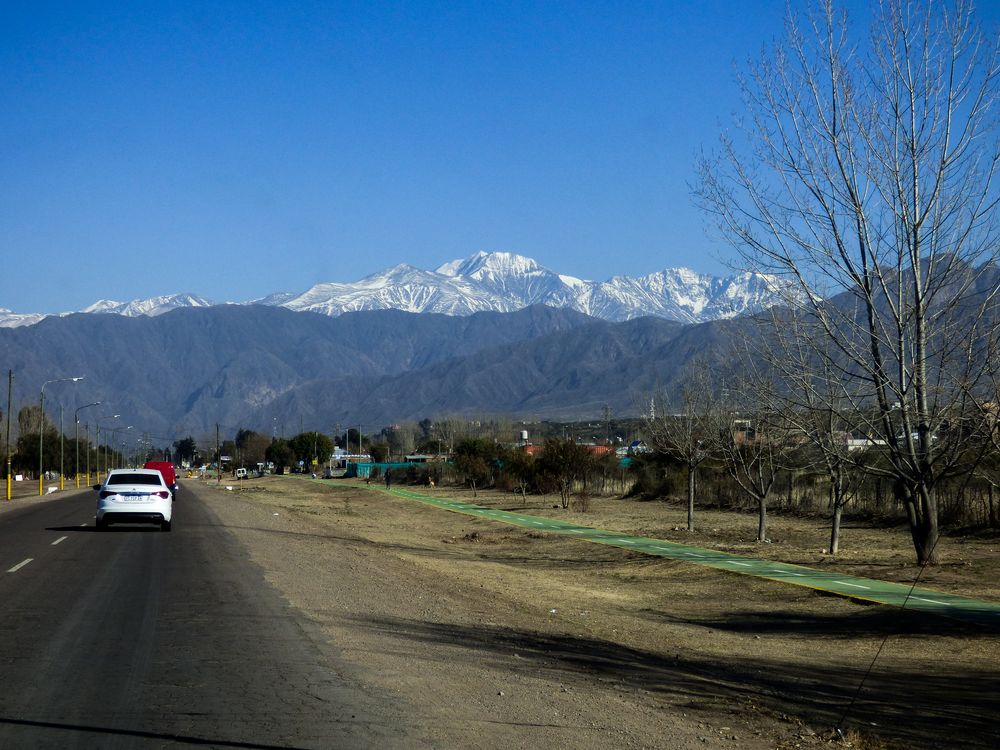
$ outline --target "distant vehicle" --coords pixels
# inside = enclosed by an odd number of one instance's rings
[[[242,467],[235,470],[235,476],[237,480],[243,480],[248,478],[249,474],[248,470]]]
[[[172,499],[176,500],[179,486],[176,477],[176,470],[174,466],[171,462],[163,461],[149,461],[145,463],[143,468],[159,470],[163,476],[166,483],[171,491]]]
[[[155,469],[123,469],[110,471],[103,484],[93,486],[99,493],[96,515],[96,528],[103,531],[112,523],[154,523],[160,526],[161,531],[170,532],[172,519],[172,494],[161,472]]]

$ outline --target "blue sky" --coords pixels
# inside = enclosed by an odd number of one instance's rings
[[[101,297],[125,300],[189,290],[217,301],[252,299],[276,291],[301,291],[320,281],[351,281],[397,262],[429,268],[483,249],[520,252],[559,272],[592,279],[644,274],[678,265],[722,274],[726,248],[709,239],[690,195],[696,157],[739,106],[732,68],[781,32],[784,3],[715,1],[669,2],[185,2],[158,3],[4,2],[0,10],[0,228],[0,305],[22,313],[80,309]]]

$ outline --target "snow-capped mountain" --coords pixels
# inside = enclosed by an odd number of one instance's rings
[[[121,302],[110,300],[100,300],[81,311],[85,313],[110,313],[133,317],[141,315],[155,316],[180,307],[208,307],[214,303],[200,296],[188,293],[161,296],[143,300],[134,300],[127,302]]]
[[[464,315],[482,311],[511,312],[536,304],[571,309],[611,321],[622,321],[644,316],[653,316],[690,323],[735,317],[783,302],[782,290],[788,290],[778,279],[749,271],[722,278],[682,268],[669,269],[638,278],[619,276],[600,282],[588,281],[549,270],[530,258],[508,252],[479,252],[469,257],[445,263],[432,272],[404,264],[389,268],[356,281],[321,283],[299,294],[277,293],[244,304],[261,304],[334,316],[352,311],[384,309]],[[113,313],[126,316],[157,315],[178,307],[204,307],[213,303],[194,294],[178,294],[128,302],[102,300],[84,309],[84,313]],[[47,316],[18,314],[0,308],[0,328],[32,324]]]
[[[0,308],[0,327],[17,327],[34,324],[48,316],[43,314],[19,314],[5,308]]]
[[[651,315],[688,323],[734,317],[780,303],[782,285],[774,278],[747,272],[724,278],[698,273],[684,268],[670,269],[639,278],[615,277],[605,282],[594,282],[556,273],[523,256],[502,252],[481,253],[443,264],[431,273],[401,264],[353,283],[318,284],[303,294],[279,303],[289,309],[335,315],[354,310],[391,309],[461,315],[485,310],[508,312],[536,304],[572,309],[611,321],[620,321]]]

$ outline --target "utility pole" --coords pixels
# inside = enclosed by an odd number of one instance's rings
[[[91,453],[91,448],[89,440],[89,421],[86,425],[86,447],[87,485],[91,484],[90,483],[91,465],[90,463]]]
[[[64,491],[64,441],[63,418],[63,414],[64,410],[61,402],[59,408],[59,423],[60,445],[60,454],[59,487],[60,491]]]
[[[217,459],[217,486],[221,484],[222,462],[219,433],[219,425],[217,422],[216,427],[216,437]]]
[[[6,500],[10,502],[12,494],[12,459],[10,447],[10,443],[11,401],[13,374],[11,369],[8,374],[8,388],[7,419],[5,445],[6,459]]]

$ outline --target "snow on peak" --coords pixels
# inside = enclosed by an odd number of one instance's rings
[[[154,316],[181,307],[203,307],[212,306],[211,302],[204,298],[190,293],[159,296],[147,299],[138,299],[127,302],[122,302],[102,299],[86,308],[81,312],[90,313],[104,313],[117,314],[132,317],[143,315],[148,316]]]
[[[594,282],[552,272],[533,259],[510,252],[480,252],[442,264],[433,271],[422,271],[404,263],[370,275],[354,283],[321,284],[283,303],[285,307],[334,315],[351,310],[392,308],[416,312],[464,314],[485,310],[510,311],[536,304],[570,308],[598,317],[618,321],[649,315],[687,322],[733,317],[777,303],[780,296],[756,274],[741,274],[723,279],[684,268],[667,269],[639,278],[619,276],[604,282]]]
[[[298,311],[310,311],[333,316],[351,311],[381,309],[466,315],[482,311],[510,312],[537,304],[571,309],[615,322],[648,315],[686,322],[695,322],[740,316],[789,300],[789,287],[781,278],[750,272],[738,273],[725,278],[702,274],[684,267],[661,270],[641,277],[616,276],[599,283],[553,272],[529,257],[507,252],[477,252],[466,258],[444,263],[435,270],[423,270],[408,264],[399,264],[369,275],[355,282],[333,282],[317,284],[302,293],[278,293],[246,303],[279,306]],[[154,316],[178,307],[204,307],[213,303],[194,294],[177,294],[127,302],[103,299],[87,307],[83,312]],[[0,308],[0,327],[30,325],[48,316],[18,314]]]
[[[444,264],[437,269],[437,273],[450,276],[468,276],[473,277],[498,274],[509,275],[520,275],[533,273],[544,269],[533,259],[510,252],[488,252],[480,251],[464,259],[457,259]]]

